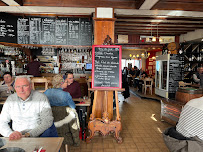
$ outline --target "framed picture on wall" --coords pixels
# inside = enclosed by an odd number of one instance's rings
[[[152,70],[151,71],[150,69],[149,74],[152,74]]]
[[[153,61],[153,59],[151,58],[149,58],[149,61]]]
[[[153,62],[149,62],[149,65],[153,65]]]
[[[148,66],[148,70],[152,70],[152,66]]]

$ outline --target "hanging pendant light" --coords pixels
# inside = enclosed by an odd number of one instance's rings
[[[156,38],[155,35],[152,39],[153,42],[156,42]]]

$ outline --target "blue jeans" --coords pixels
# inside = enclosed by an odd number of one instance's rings
[[[76,106],[75,105],[74,101],[72,99],[71,95],[67,92],[63,91],[61,88],[55,89],[56,88],[52,89],[49,89],[44,92],[44,93],[48,98],[51,106],[69,106],[71,108],[75,109]]]
[[[54,124],[54,122],[51,127],[44,131],[40,136],[41,137],[58,137],[57,129],[56,128]]]

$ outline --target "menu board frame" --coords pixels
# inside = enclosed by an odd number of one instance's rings
[[[121,89],[122,87],[122,64],[121,66],[122,62],[121,63],[122,55],[122,46],[120,45],[93,45],[92,48],[92,88],[99,89]],[[117,87],[108,86],[108,87],[99,86],[95,86],[95,81],[96,83],[95,78],[95,49],[97,48],[118,48],[119,53],[118,58],[119,56],[118,62],[119,60],[119,67],[118,65],[119,70],[118,68],[119,73],[118,74],[119,76],[117,80],[119,84],[119,86]]]

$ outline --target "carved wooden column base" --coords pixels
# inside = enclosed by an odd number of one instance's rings
[[[108,117],[103,117],[103,119],[98,118],[94,118],[94,119],[89,121],[88,125],[88,129],[90,133],[90,136],[87,137],[86,142],[89,143],[94,136],[95,132],[99,132],[104,136],[108,135],[109,133],[113,133],[114,131],[114,136],[116,139],[118,143],[122,143],[122,139],[123,138],[119,137],[120,132],[122,129],[121,122],[118,120],[110,121]]]

